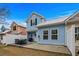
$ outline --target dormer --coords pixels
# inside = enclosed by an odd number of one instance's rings
[[[45,18],[41,15],[35,12],[34,13],[33,11],[27,20],[27,28],[30,29],[35,29],[37,27],[35,26],[45,21]]]

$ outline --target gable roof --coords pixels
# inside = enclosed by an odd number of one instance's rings
[[[37,25],[37,27],[47,26],[48,25],[52,25],[63,24],[69,20],[69,19],[73,17],[77,14],[79,13],[78,9],[77,11],[67,15],[56,19],[52,19],[52,21],[47,21]]]
[[[52,19],[52,21],[47,21],[37,25],[37,27],[50,25],[62,24],[64,24],[65,19],[69,18],[67,17],[69,16],[65,17],[67,16],[60,18],[56,19]]]
[[[21,27],[26,28],[26,26],[21,23],[16,22],[18,23],[14,22],[12,22],[11,27],[14,23],[15,24]]]
[[[28,18],[26,22],[28,22],[29,19],[34,15],[35,15],[41,18],[41,20],[44,20],[45,22],[45,18],[41,15],[35,12],[32,12]]]
[[[65,21],[66,22],[73,17],[79,13],[79,10],[78,10],[74,12],[72,12],[74,13],[70,15]]]

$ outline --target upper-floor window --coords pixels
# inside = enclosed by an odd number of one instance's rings
[[[56,39],[57,41],[58,37],[58,33],[57,29],[55,30],[51,30],[51,39]]]
[[[30,25],[33,26],[33,25],[37,25],[37,18],[34,19],[36,20],[32,20],[31,18],[30,22]]]
[[[35,18],[35,25],[37,25],[37,18]]]
[[[31,19],[30,24],[32,27],[32,21]]]
[[[48,30],[44,30],[43,33],[43,38],[44,40],[48,40]]]
[[[13,31],[17,30],[16,29],[16,26],[13,26]]]

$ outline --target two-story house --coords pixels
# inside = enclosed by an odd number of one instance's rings
[[[34,39],[36,41],[38,42],[36,43],[45,44],[51,44],[60,45],[67,46],[70,51],[71,51],[72,55],[75,55],[75,41],[78,42],[79,38],[79,11],[75,11],[77,12],[74,12],[68,15],[60,17],[61,18],[54,19],[51,21],[45,21],[44,17],[43,17],[40,15],[36,13],[32,13],[30,17],[28,18],[27,23],[28,34],[28,38],[30,38],[30,37]]]
[[[38,28],[36,26],[41,23],[45,21],[45,18],[41,15],[34,12],[32,13],[31,14],[27,20],[26,23],[27,21],[27,27],[28,33],[27,37],[30,38],[31,38],[35,41],[37,41],[36,36],[37,36],[37,32]]]

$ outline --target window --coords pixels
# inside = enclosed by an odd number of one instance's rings
[[[36,33],[34,34],[35,36],[36,38]]]
[[[56,30],[51,30],[51,39],[56,39],[57,41],[58,37],[58,31]]]
[[[3,35],[0,35],[0,39],[3,40]]]
[[[13,26],[13,31],[17,30],[16,29],[16,26]]]
[[[43,39],[46,40],[48,39],[48,30],[44,30],[43,33]]]
[[[31,27],[33,25],[37,25],[37,18],[34,19],[36,20],[32,20],[31,18],[30,23]]]
[[[30,23],[32,27],[32,19],[30,22]]]
[[[35,25],[37,25],[37,18],[35,18]]]
[[[78,40],[79,40],[79,27],[75,27],[75,39]]]

